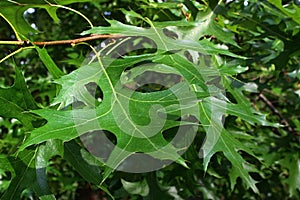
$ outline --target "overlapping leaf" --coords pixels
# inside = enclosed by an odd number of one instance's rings
[[[187,166],[179,153],[180,149],[173,144],[168,142],[163,136],[164,131],[177,126],[189,124],[195,129],[197,127],[188,121],[180,122],[168,117],[170,113],[184,120],[186,116],[194,116],[199,120],[206,131],[207,137],[205,144],[203,145],[204,167],[206,169],[211,157],[218,152],[222,152],[232,164],[232,169],[229,175],[233,189],[238,177],[242,178],[247,187],[251,187],[253,191],[258,192],[254,181],[248,173],[254,170],[245,166],[249,165],[237,151],[241,150],[253,155],[250,149],[245,147],[235,139],[224,128],[222,124],[222,117],[226,114],[234,115],[250,122],[265,125],[269,125],[261,115],[251,110],[248,102],[243,98],[241,93],[234,90],[230,84],[226,82],[226,74],[241,71],[240,68],[226,70],[221,61],[213,56],[208,58],[210,65],[207,64],[207,59],[202,59],[200,54],[221,54],[238,57],[224,49],[220,48],[206,40],[200,42],[191,40],[174,40],[167,36],[162,29],[156,28],[149,20],[150,28],[143,28],[126,25],[116,21],[109,21],[111,27],[98,27],[85,32],[84,34],[91,33],[99,34],[114,33],[121,34],[129,37],[120,39],[116,46],[120,48],[128,38],[134,41],[140,37],[146,37],[154,41],[158,50],[156,53],[139,56],[124,56],[120,58],[100,54],[94,50],[96,62],[92,62],[57,80],[62,86],[62,90],[54,102],[64,107],[79,101],[86,105],[86,109],[59,110],[46,109],[34,111],[48,121],[46,125],[33,131],[20,148],[20,152],[30,145],[41,143],[50,139],[59,139],[65,142],[92,131],[99,130],[112,132],[116,137],[117,142],[106,161],[108,167],[104,173],[104,181],[113,170],[118,168],[129,157],[139,152],[143,152],[159,160],[169,160],[176,161],[185,166]],[[141,61],[163,66],[167,66],[167,71],[182,76],[182,82],[176,84],[167,90],[149,93],[140,93],[125,87],[121,81],[124,71],[133,66],[140,63]],[[97,104],[85,86],[91,82],[98,85],[103,93],[103,100]],[[234,104],[230,103],[222,93],[222,86],[224,82],[226,89],[230,91],[238,103]],[[195,64],[190,61],[183,55],[186,50],[198,52],[194,55],[202,62]],[[157,72],[158,70],[155,66],[152,71]],[[242,108],[243,112],[237,112]]]
[[[34,150],[26,150],[19,153],[17,157],[9,156],[8,157],[0,156],[0,165],[1,169],[11,173],[12,177],[11,182],[7,190],[0,199],[20,199],[22,194],[25,189],[29,189],[30,191],[34,191],[39,196],[41,200],[51,200],[55,199],[54,195],[53,195],[48,187],[47,181],[46,170],[47,165],[48,167],[49,161],[52,156],[59,155],[63,155],[63,146],[61,141],[50,140],[45,144]]]
[[[250,171],[245,166],[247,163],[238,152],[240,150],[244,151],[252,155],[254,154],[247,148],[237,140],[233,137],[230,134],[222,125],[222,114],[227,113],[232,114],[230,110],[226,108],[231,105],[230,103],[222,102],[214,98],[212,98],[205,101],[200,102],[200,113],[199,117],[206,130],[207,136],[206,141],[202,147],[202,155],[204,158],[204,167],[206,170],[210,160],[213,155],[218,152],[222,152],[227,159],[231,162],[232,166],[231,171],[229,175],[232,190],[236,184],[236,180],[239,176],[243,180],[247,188],[250,187],[254,192],[258,193],[258,189],[255,185],[256,181],[255,182],[249,174]],[[216,102],[218,102],[218,106],[214,106]],[[236,113],[233,114],[244,117]],[[254,114],[248,114],[249,117]],[[213,106],[213,108],[210,107]]]
[[[13,175],[11,182],[8,188],[4,194],[4,195],[0,198],[4,200],[9,199],[19,199],[23,190],[29,186],[30,185],[32,190],[35,185],[36,175],[34,167],[35,161],[34,162],[35,156],[35,151],[27,151],[27,150],[20,153],[19,158],[16,159],[12,157],[6,158],[0,158],[1,160],[0,164],[1,168],[1,169],[5,169],[12,173]]]
[[[273,0],[275,1],[271,1],[269,2],[278,8],[282,13],[283,13],[297,23],[300,24],[300,20],[299,18],[300,12],[300,8],[295,4],[291,4],[290,7],[292,8],[285,8],[285,6],[283,4],[282,0]]]
[[[120,22],[113,20],[106,20],[110,23],[110,27],[96,27],[82,33],[82,35],[89,34],[121,34],[127,36],[143,36],[151,39],[152,40],[156,41],[157,48],[161,50],[177,50],[186,49],[193,50],[199,52],[203,54],[222,54],[239,58],[245,58],[234,54],[228,51],[227,47],[216,45],[211,42],[207,40],[193,41],[195,40],[189,40],[188,37],[176,41],[176,42],[165,33],[163,28],[158,26],[158,27],[154,26],[152,22],[148,21],[149,24],[152,25],[151,28],[145,28],[124,24]],[[198,27],[197,26],[193,29],[189,28],[191,32],[196,31]],[[187,26],[193,27],[193,24],[187,23]],[[201,27],[201,24],[198,25]]]
[[[135,93],[130,96],[126,96],[132,92],[127,89],[110,87],[115,80],[111,81],[110,76],[119,76],[129,62],[124,62],[123,66],[115,62],[116,66],[112,64],[108,69],[104,70],[109,76],[101,76],[99,81],[97,81],[104,94],[104,100],[96,109],[92,109],[65,111],[41,110],[35,112],[48,120],[48,124],[41,128],[33,131],[27,140],[21,148],[34,144],[43,142],[51,138],[59,139],[66,141],[73,139],[83,134],[88,131],[97,130],[105,130],[110,131],[116,135],[118,139],[118,145],[120,149],[127,150],[133,153],[138,151],[147,152],[151,152],[159,150],[163,147],[165,148],[157,156],[165,159],[167,158],[175,160],[179,158],[176,154],[176,150],[165,141],[161,134],[146,135],[149,130],[137,125],[131,118],[127,112],[126,104],[133,104],[132,109],[133,115],[140,119],[139,123],[146,124],[151,119],[152,121],[156,114],[150,112],[150,117],[147,116],[151,107],[158,104],[164,106],[177,103],[183,99],[178,99],[170,90],[147,94]],[[76,83],[80,82],[80,87],[84,87],[86,81],[90,81],[91,74],[83,72],[86,70],[90,71],[91,67],[95,67],[95,71],[101,71],[98,65],[91,65],[88,67],[82,67],[80,71],[81,75],[83,75],[82,79],[75,80]],[[177,122],[166,122],[166,124],[159,124],[155,119],[150,128],[156,127],[163,129],[179,125]],[[190,98],[186,93],[188,94],[188,88],[184,85],[179,85],[172,89],[186,98]],[[183,74],[193,80],[191,72],[184,68]],[[177,68],[182,67],[177,62]],[[153,59],[156,56],[148,56]],[[76,71],[70,75],[76,74]],[[199,79],[198,82],[204,82]],[[132,59],[133,62],[137,61]]]
[[[11,1],[5,0],[0,2],[0,6],[1,8],[0,12],[1,16],[5,18],[15,29],[20,36],[24,39],[27,37],[29,33],[34,33],[38,31],[34,29],[27,22],[24,17],[24,13],[27,9],[32,8],[36,8],[45,9],[52,18],[56,23],[60,20],[59,19],[56,14],[56,12],[59,7],[53,6],[54,5],[66,5],[74,3],[83,2],[91,2],[91,0],[82,0],[78,1],[72,0],[63,1],[65,0],[59,1],[55,0],[57,1],[34,0],[29,2],[25,0]]]

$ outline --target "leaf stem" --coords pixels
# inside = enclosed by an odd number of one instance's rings
[[[94,27],[92,23],[85,15],[78,11],[74,9],[64,6],[60,5],[52,4],[46,0],[44,1],[46,2],[51,6],[57,7],[59,8],[63,8],[67,10],[69,10],[79,15],[85,19],[89,24],[92,29]]]
[[[14,55],[22,51],[27,49],[31,49],[36,48],[34,46],[30,46],[28,47],[23,47],[11,53],[2,59],[0,60],[0,64],[1,63]]]
[[[0,45],[21,45],[21,46],[25,44],[25,41],[20,40],[18,41],[0,41]]]
[[[4,15],[0,13],[0,15],[4,20],[5,18],[5,20],[10,26],[13,30],[17,39],[17,40],[21,41],[21,39],[17,31],[11,23]]]

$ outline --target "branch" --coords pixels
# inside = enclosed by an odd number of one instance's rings
[[[268,100],[268,99],[264,94],[260,93],[259,96],[260,100],[261,98],[264,103],[265,101],[265,103],[273,112],[274,113],[281,119],[281,121],[285,126],[288,130],[289,132],[296,133],[296,131],[291,127],[289,123],[282,115],[278,110],[272,103],[272,102]],[[297,133],[296,135],[298,135]]]
[[[0,41],[0,46],[1,44],[6,45],[10,45],[27,46],[31,45],[40,46],[47,46],[60,45],[69,44],[73,46],[78,43],[95,40],[99,39],[116,38],[122,37],[122,35],[115,34],[107,35],[93,34],[91,35],[86,37],[74,39],[66,40],[47,41],[40,41],[32,42],[28,40],[10,41]]]

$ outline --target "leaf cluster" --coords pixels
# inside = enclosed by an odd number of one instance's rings
[[[279,1],[167,1],[159,2],[144,0],[132,2],[128,1],[84,0],[52,1],[38,0],[30,1],[0,1],[1,32],[0,95],[0,199],[81,199],[95,195],[99,198],[124,199],[263,199],[274,198],[283,199],[299,197],[300,176],[299,139],[300,126],[299,117],[299,48],[296,44],[300,35],[300,9],[296,3]],[[97,34],[114,34],[119,36],[111,39],[48,47],[36,47],[32,42],[78,38]],[[14,45],[14,39],[26,41],[30,45],[18,47]]]

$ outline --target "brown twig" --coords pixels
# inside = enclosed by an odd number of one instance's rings
[[[27,40],[17,41],[0,41],[0,45],[2,44],[6,44],[22,46],[27,46],[31,45],[40,46],[48,46],[69,44],[73,46],[74,45],[78,43],[95,40],[99,39],[116,38],[122,37],[123,36],[118,34],[114,34],[108,35],[109,34],[104,35],[100,34],[92,34],[92,35],[85,37],[75,39],[65,40],[47,41],[40,41],[32,42]]]
[[[288,122],[282,115],[278,110],[272,103],[272,102],[268,100],[268,99],[264,94],[260,93],[259,96],[259,97],[272,111],[274,113],[279,117],[283,125],[286,126],[289,132],[295,133],[295,130],[292,128]]]

